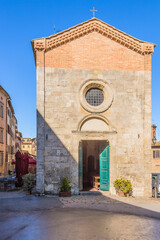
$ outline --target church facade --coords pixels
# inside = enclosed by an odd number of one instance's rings
[[[131,36],[95,18],[89,20],[64,31],[47,37],[32,40],[32,45],[35,58],[37,74],[37,191],[40,193],[58,193],[61,185],[62,178],[67,177],[71,182],[72,188],[72,192],[76,194],[81,190],[87,190],[93,187],[93,179],[95,176],[100,177],[100,189],[109,191],[114,194],[115,192],[113,183],[116,178],[123,178],[131,180],[133,187],[133,195],[138,196],[151,196],[151,56],[154,51],[155,44],[142,41]]]

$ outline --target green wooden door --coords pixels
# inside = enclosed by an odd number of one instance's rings
[[[82,140],[79,144],[79,190],[83,190],[83,147]]]
[[[109,146],[107,146],[100,155],[100,189],[104,191],[109,191]]]

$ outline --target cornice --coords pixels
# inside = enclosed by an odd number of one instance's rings
[[[9,99],[11,99],[10,96],[2,86],[0,84],[0,91],[2,91],[5,96]]]
[[[95,31],[126,47],[136,52],[144,55],[147,54],[152,54],[154,51],[155,44],[146,42],[135,38],[125,33],[106,23],[96,18],[92,18],[92,19],[70,28],[57,34],[51,35],[51,36],[38,39],[31,40],[34,53],[38,50],[39,51],[47,51],[51,49],[55,48],[73,40],[81,37],[87,34]]]
[[[13,106],[12,107],[11,98],[8,102],[10,109],[13,115],[14,114],[15,114]]]

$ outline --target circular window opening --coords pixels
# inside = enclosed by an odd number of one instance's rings
[[[86,93],[85,97],[87,102],[88,103],[93,106],[99,106],[104,100],[104,95],[102,90],[97,88],[93,88],[89,89]]]

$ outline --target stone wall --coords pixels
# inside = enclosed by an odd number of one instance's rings
[[[79,141],[84,140],[108,140],[110,147],[110,189],[111,193],[115,193],[113,186],[113,182],[116,178],[123,177],[130,179],[133,185],[134,195],[141,196],[151,196],[151,101],[151,75],[150,71],[128,71],[94,70],[63,68],[49,68],[37,67],[37,109],[38,113],[37,124],[38,131],[37,142],[37,158],[38,162],[37,169],[37,189],[40,193],[44,191],[54,193],[58,193],[62,176],[66,176],[72,181],[72,192],[78,193],[78,151]],[[91,114],[83,108],[80,102],[80,90],[85,81],[90,79],[103,81],[112,89],[113,95],[113,101],[109,109],[101,113],[97,113],[97,117],[104,117],[108,124],[110,130],[105,132],[96,132],[96,128],[89,132],[85,131],[80,131],[78,127],[83,118]]]

